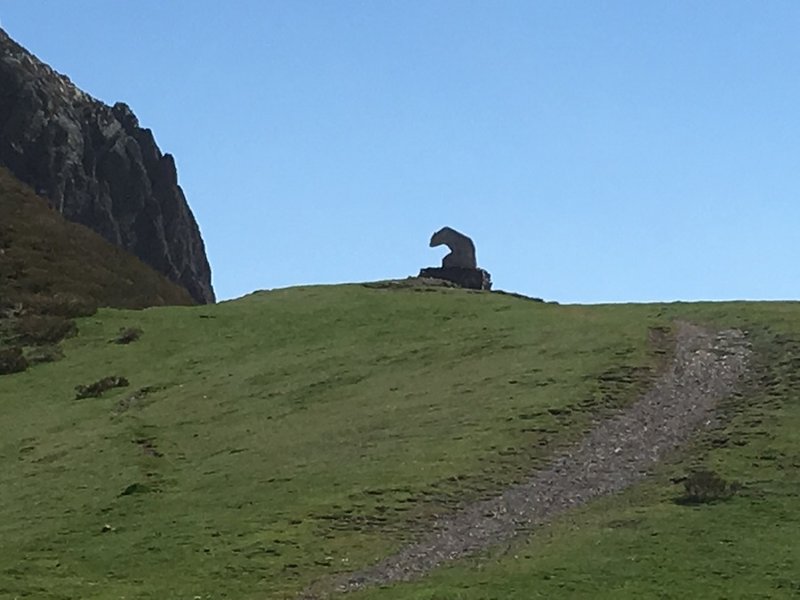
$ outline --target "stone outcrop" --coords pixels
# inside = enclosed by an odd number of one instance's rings
[[[482,290],[491,290],[492,285],[491,276],[486,270],[479,268],[472,269],[459,267],[444,267],[440,268],[432,267],[420,269],[419,277],[428,277],[452,282],[463,288]]]
[[[482,290],[491,290],[492,284],[490,274],[485,270],[477,267],[476,255],[473,241],[467,236],[449,227],[444,227],[432,235],[430,242],[430,248],[446,244],[451,252],[443,258],[441,267],[432,267],[424,268],[419,272],[419,277],[428,277],[452,282],[464,288]]]
[[[173,157],[160,151],[150,130],[140,127],[136,117],[127,105],[118,103],[111,107],[82,92],[66,77],[57,73],[12,40],[0,28],[0,162],[22,181],[28,184],[69,220],[88,226],[113,243],[129,251],[169,279],[185,287],[198,303],[214,302],[210,268],[198,226],[179,185]]]

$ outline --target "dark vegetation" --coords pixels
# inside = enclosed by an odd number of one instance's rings
[[[0,167],[0,351],[0,374],[21,371],[31,364],[56,360],[61,356],[57,344],[78,332],[73,319],[94,314],[98,307],[139,308],[161,305],[186,305],[194,304],[187,291],[158,274],[135,257],[108,242],[88,228],[67,221],[4,168]]]
[[[74,321],[66,317],[48,315],[26,314],[16,320],[13,330],[16,342],[28,346],[51,344],[55,344],[68,337],[74,336],[77,332],[77,326]]]
[[[135,482],[127,486],[120,494],[120,496],[128,496],[136,494],[142,494],[149,493],[153,490],[147,484],[143,484],[139,482]]]
[[[37,364],[57,361],[64,357],[64,352],[58,344],[35,346],[28,349],[25,355],[29,364],[33,365]]]
[[[144,331],[137,327],[125,327],[120,329],[118,335],[111,341],[117,344],[125,345],[133,342],[139,339]]]
[[[699,470],[691,473],[684,481],[684,494],[678,499],[678,503],[683,504],[700,504],[709,503],[730,498],[737,490],[740,486],[735,482],[729,483],[713,470]]]
[[[28,361],[24,355],[22,349],[19,347],[11,347],[7,348],[0,348],[0,375],[14,373],[24,371],[28,366]]]
[[[106,391],[115,388],[122,387],[126,387],[130,384],[125,377],[119,376],[108,376],[88,385],[79,385],[75,387],[76,395],[76,399],[80,399],[94,397],[100,397]]]

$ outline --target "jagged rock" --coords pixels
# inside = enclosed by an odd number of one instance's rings
[[[454,283],[464,288],[480,290],[491,290],[492,285],[490,273],[485,270],[480,268],[444,267],[439,268],[434,267],[420,269],[419,277],[427,277],[449,281]]]
[[[432,235],[429,246],[434,247],[447,244],[451,252],[443,258],[441,268],[434,267],[424,268],[419,272],[419,277],[427,277],[449,281],[465,288],[481,290],[490,290],[492,285],[490,274],[485,270],[477,267],[476,255],[474,244],[469,237],[449,227],[444,227]]]
[[[171,280],[185,287],[196,301],[206,303],[214,301],[210,269],[198,226],[179,185],[173,157],[160,151],[150,130],[140,127],[136,117],[127,105],[120,103],[110,107],[80,90],[66,77],[57,73],[12,40],[0,28],[0,163],[35,190],[68,219],[88,226],[113,243],[131,252]]]

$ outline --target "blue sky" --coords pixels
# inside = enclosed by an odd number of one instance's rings
[[[439,262],[446,249],[426,247],[431,232],[447,224],[474,238],[480,265],[492,273],[496,287],[565,302],[800,298],[800,3],[793,1],[648,1],[374,0],[189,2],[81,0],[0,0],[0,21],[10,36],[107,104],[125,100],[166,151],[176,155],[180,181],[203,231],[218,295],[222,300],[263,288],[405,277]]]

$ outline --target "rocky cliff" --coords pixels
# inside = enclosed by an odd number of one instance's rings
[[[179,185],[173,157],[160,151],[150,130],[139,126],[138,120],[127,105],[118,103],[111,107],[82,92],[67,77],[57,73],[11,39],[0,28],[0,161],[18,178],[32,187],[67,219],[86,225],[113,243],[129,251],[171,280],[185,287],[196,301],[207,304],[214,301],[210,269],[198,226]]]

